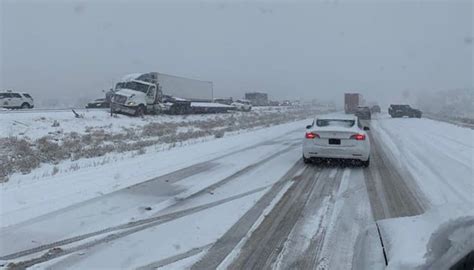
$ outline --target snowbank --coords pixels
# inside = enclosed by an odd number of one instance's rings
[[[381,234],[387,254],[388,264],[387,269],[447,269],[465,256],[474,249],[474,210],[471,205],[461,204],[446,204],[445,206],[433,208],[421,215],[417,216],[382,220],[378,222]]]

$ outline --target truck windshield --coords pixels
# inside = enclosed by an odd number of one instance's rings
[[[116,90],[123,89],[128,89],[142,92],[146,93],[148,90],[149,85],[139,83],[137,82],[132,81],[128,82],[121,82],[116,84]]]

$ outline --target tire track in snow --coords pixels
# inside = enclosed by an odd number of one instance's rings
[[[10,269],[22,269],[59,257],[104,243],[112,241],[126,236],[146,229],[155,226],[172,221],[176,219],[215,207],[225,203],[230,202],[261,191],[269,187],[265,186],[253,190],[236,195],[217,201],[201,205],[187,209],[175,212],[130,223],[108,228],[104,230],[82,235],[30,249],[0,257],[0,260],[10,260],[38,253],[50,249],[70,244],[107,233],[117,231],[117,233],[107,235],[102,238],[81,244],[68,248],[62,249],[52,253],[48,252],[39,256],[23,261],[18,262]]]
[[[303,174],[301,179],[289,189],[286,193],[260,225],[252,234],[250,239],[245,243],[240,254],[227,269],[264,269],[271,268],[283,248],[288,236],[301,216],[303,210],[307,204],[311,195],[313,194],[315,187],[319,181],[324,181],[324,178],[328,176],[329,170],[325,173],[321,173],[319,168],[312,166],[307,166],[308,168]],[[332,180],[327,182],[331,184]]]
[[[10,226],[1,230],[9,230],[46,220],[54,218],[61,213],[84,205],[103,200],[107,197],[119,196],[122,194],[129,194],[150,193],[150,191],[157,190],[153,186],[157,183],[176,183],[195,174],[205,172],[218,166],[218,162],[206,161],[184,168],[178,170],[137,184],[132,185],[116,191],[72,205],[34,218],[15,224],[13,228]]]
[[[388,157],[382,150],[383,146],[377,137],[370,133],[369,134],[372,143],[371,152],[371,167],[364,169],[365,182],[373,214],[375,220],[397,217],[410,216],[421,214],[430,205],[409,172],[401,172],[393,165]]]
[[[270,161],[287,152],[291,149],[300,144],[301,143],[294,143],[277,152],[270,155],[270,156],[263,159],[242,169],[223,179],[207,187],[206,188],[188,196],[181,200],[187,200],[209,193],[218,188],[230,182],[231,181],[236,179],[249,172]],[[173,206],[179,206],[178,204]]]
[[[195,264],[193,265],[191,269],[216,269],[226,258],[246,235],[251,228],[260,217],[265,209],[270,205],[275,197],[284,187],[289,181],[300,181],[301,176],[307,173],[308,167],[305,167],[304,163],[299,159],[295,164],[279,181],[274,184],[270,190],[261,197],[253,207],[249,210],[214,244],[203,258]]]
[[[136,270],[149,270],[147,269],[153,270],[176,262],[184,259],[198,254],[202,252],[212,246],[212,244],[211,244],[200,247],[194,248],[190,250],[183,253],[160,260],[156,262],[151,263],[147,265],[136,268]]]
[[[330,223],[333,219],[332,215],[335,207],[336,195],[339,189],[343,177],[347,178],[350,174],[350,170],[346,168],[344,169],[339,169],[337,177],[333,179],[332,184],[327,185],[323,185],[321,192],[318,192],[317,200],[312,202],[308,207],[316,207],[321,209],[322,213],[316,234],[310,239],[310,245],[306,248],[304,253],[300,255],[299,263],[296,265],[302,266],[303,269],[316,268],[325,264],[326,258],[322,256],[322,251],[326,243],[327,235]],[[327,201],[323,201],[326,197]]]
[[[455,161],[469,170],[472,168],[472,164],[468,163],[469,159],[467,156],[460,155],[459,151],[460,151],[459,147],[463,149],[471,149],[468,151],[472,151],[473,145],[469,145],[465,143],[460,142],[456,139],[449,137],[439,133],[432,133],[431,131],[417,130],[417,133],[413,135],[417,139],[414,141],[407,141],[406,143],[411,144],[407,147],[419,147],[419,145],[415,142],[420,141],[430,141],[431,143],[430,147],[434,150],[437,149],[437,153],[442,155],[447,158]],[[383,124],[378,124],[379,128],[383,130],[386,134],[390,134],[386,127],[383,127]],[[395,123],[394,126],[401,130],[406,128],[400,123]],[[454,149],[452,144],[447,144],[446,141],[450,141],[460,146],[455,149]],[[399,143],[399,138],[393,138]],[[452,155],[453,151],[457,154]],[[449,151],[445,150],[449,149]]]
[[[472,167],[465,161],[472,160],[471,155],[466,155],[452,147],[449,151],[440,151],[449,149],[441,147],[429,139],[431,147],[422,147],[422,142],[427,141],[426,137],[422,136],[417,133],[411,135],[411,140],[401,139],[393,133],[397,130],[407,129],[403,124],[403,122],[395,121],[392,128],[389,128],[388,123],[376,122],[376,128],[372,134],[375,140],[381,146],[383,142],[392,146],[388,149],[394,148],[395,155],[381,147],[379,150],[384,157],[388,164],[392,165],[392,169],[396,170],[393,165],[395,165],[406,183],[410,185],[415,193],[420,194],[420,198],[424,198],[425,206],[431,203],[438,204],[453,200],[462,203],[468,203],[472,202],[471,195],[468,191],[473,189],[472,182],[467,175],[472,174]],[[422,133],[431,132],[432,128],[427,127],[428,131],[421,130]],[[442,164],[438,161],[444,161]],[[442,188],[443,192],[439,192]],[[423,192],[420,191],[422,187]]]
[[[272,268],[279,269],[310,269],[316,267],[323,261],[320,254],[326,239],[327,227],[331,219],[337,192],[339,188],[343,174],[348,177],[349,170],[345,168],[325,168],[324,175],[320,176],[321,180],[317,182],[311,195],[308,200],[302,213],[284,244],[283,250],[272,264]]]

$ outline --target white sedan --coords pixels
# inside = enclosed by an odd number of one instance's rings
[[[303,143],[303,159],[305,163],[316,162],[325,159],[332,159],[359,160],[364,167],[368,167],[370,163],[370,143],[369,138],[366,132],[369,128],[363,126],[357,117],[353,115],[334,114],[316,117],[312,124],[307,126],[307,129]]]
[[[252,107],[251,102],[247,100],[239,99],[232,103],[231,106],[232,106],[237,109],[235,110],[246,111],[250,111]]]

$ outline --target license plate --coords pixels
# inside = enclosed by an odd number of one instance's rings
[[[341,144],[341,140],[339,139],[329,139],[329,144],[334,145],[339,145]]]

